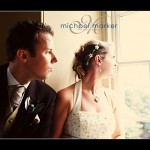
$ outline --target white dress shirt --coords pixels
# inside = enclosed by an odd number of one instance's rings
[[[12,93],[12,90],[13,90],[13,85],[21,85],[13,76],[10,71],[10,72],[9,67],[7,68],[8,90],[9,91],[9,100]],[[22,85],[23,86],[25,87],[25,90],[27,89],[28,86],[29,86],[30,82],[28,82],[27,84]],[[20,103],[21,103],[22,98],[20,99]],[[23,96],[22,97],[23,97]],[[13,105],[13,104],[12,104]]]

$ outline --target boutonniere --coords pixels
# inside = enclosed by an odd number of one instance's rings
[[[38,124],[40,121],[40,117],[39,119],[38,113],[41,112],[44,107],[44,103],[35,103],[37,104],[33,103],[33,101],[29,98],[31,97],[27,97],[27,99],[25,101],[25,109],[27,110],[27,114],[33,116],[35,116],[32,122],[32,124]]]

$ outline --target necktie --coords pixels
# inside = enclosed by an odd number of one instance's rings
[[[11,103],[14,110],[16,107],[19,107],[17,106],[21,103],[23,92],[24,94],[25,88],[25,87],[21,85],[18,85],[14,86],[14,87],[12,91],[11,98]]]

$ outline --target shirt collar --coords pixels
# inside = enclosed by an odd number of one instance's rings
[[[9,69],[9,66],[7,69],[7,76],[8,82],[8,86],[16,85],[20,84],[19,85],[21,84],[14,78]],[[28,85],[29,87],[30,82],[27,83],[23,85],[27,90]]]

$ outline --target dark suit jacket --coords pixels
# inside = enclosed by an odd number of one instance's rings
[[[43,82],[38,80],[33,80],[35,81],[31,81],[25,93],[19,109],[12,130],[9,135],[6,136],[6,138],[47,138],[49,137],[51,126],[51,121],[54,105],[56,94],[56,92],[49,86]],[[7,74],[7,70],[8,64],[0,66],[0,138],[5,138],[3,134],[6,121],[7,117],[9,116],[11,112],[10,108],[10,104],[8,96],[8,87]],[[30,123],[34,120],[35,115],[30,115],[25,108],[25,101],[28,96],[30,96],[31,100],[33,101],[35,105],[38,103],[44,103],[44,108],[38,114],[40,119],[40,123],[35,125]]]

